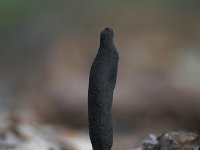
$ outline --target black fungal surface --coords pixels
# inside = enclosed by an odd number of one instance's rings
[[[118,61],[118,54],[113,41],[114,31],[110,28],[105,28],[101,33],[100,42],[100,46],[97,54],[93,62],[90,72],[89,82],[88,99],[88,107],[89,125],[89,129],[90,139],[92,143],[93,150],[111,150],[113,142],[113,138],[112,115],[112,110],[113,92],[115,87],[117,75]]]

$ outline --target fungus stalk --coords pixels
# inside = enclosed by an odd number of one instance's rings
[[[101,32],[100,41],[100,46],[97,54],[93,62],[91,67],[89,80],[88,101],[88,111],[89,127],[89,131],[90,139],[92,144],[93,150],[111,150],[113,142],[113,137],[112,114],[112,109],[113,93],[116,83],[118,63],[118,54],[113,41],[114,31],[110,28],[106,28]]]

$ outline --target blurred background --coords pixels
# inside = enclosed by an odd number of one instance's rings
[[[0,113],[3,115],[8,114],[26,121],[33,119],[36,115],[39,121],[48,124],[61,125],[71,130],[80,137],[83,136],[82,141],[86,140],[85,144],[90,146],[87,125],[87,96],[89,71],[93,60],[97,52],[99,44],[99,34],[107,26],[112,27],[115,33],[114,40],[120,56],[118,75],[113,104],[113,115],[115,139],[114,140],[114,149],[129,149],[134,147],[139,140],[138,139],[150,133],[161,133],[170,130],[186,130],[200,132],[200,1],[196,0],[155,0],[151,1],[137,0],[114,1],[110,0],[95,1],[89,0],[61,0],[57,1],[51,0],[38,1],[34,0],[2,0],[0,3],[0,77]],[[78,149],[85,149],[84,144]]]

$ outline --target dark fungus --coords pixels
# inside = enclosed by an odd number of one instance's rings
[[[113,142],[113,137],[112,114],[112,110],[113,92],[115,87],[117,75],[118,61],[118,54],[113,41],[114,31],[110,28],[106,28],[101,32],[100,41],[100,46],[97,54],[93,62],[91,67],[89,80],[88,101],[88,107],[89,131],[90,139],[92,144],[93,150],[111,150]]]

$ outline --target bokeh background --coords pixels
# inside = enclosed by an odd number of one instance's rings
[[[113,110],[113,116],[115,137],[114,142],[114,149],[129,149],[136,145],[138,138],[151,133],[161,133],[170,130],[186,130],[200,132],[200,1],[196,0],[155,0],[151,1],[139,0],[127,0],[123,1],[117,0],[104,0],[100,1],[84,0],[45,0],[41,1],[33,0],[1,0],[0,5],[0,106],[0,114],[34,114],[44,122],[50,124],[62,125],[68,128],[86,133],[84,138],[88,139],[87,130],[87,101],[88,79],[90,67],[98,49],[99,43],[99,33],[107,26],[112,27],[115,33],[114,40],[120,57],[117,84],[114,97]]]

